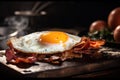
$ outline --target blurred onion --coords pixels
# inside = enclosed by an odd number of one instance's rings
[[[98,21],[93,21],[95,22],[91,23],[89,30],[89,32],[101,31],[102,30],[106,27],[107,27],[107,23],[105,21],[101,20],[96,20]]]
[[[120,26],[120,7],[118,7],[114,9],[109,13],[108,20],[108,28],[112,30],[113,31],[119,24]]]

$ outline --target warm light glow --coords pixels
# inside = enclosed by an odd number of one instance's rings
[[[46,11],[41,11],[40,14],[42,15],[46,15],[47,14]]]

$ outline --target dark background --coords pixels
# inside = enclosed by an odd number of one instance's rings
[[[112,1],[105,0],[97,1],[84,0],[80,1],[53,1],[53,4],[50,5],[44,9],[43,10],[47,12],[47,15],[33,16],[29,16],[30,20],[30,27],[37,27],[36,30],[38,30],[40,28],[52,27],[69,28],[74,28],[83,27],[87,29],[92,22],[96,20],[103,20],[107,21],[107,18],[111,10],[113,10],[115,8],[120,6],[120,1]],[[0,25],[5,25],[4,20],[4,18],[10,16],[14,15],[14,11],[18,11],[31,10],[36,1],[0,1]],[[43,4],[48,1],[41,1],[42,3]]]

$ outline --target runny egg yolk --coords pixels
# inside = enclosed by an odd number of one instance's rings
[[[68,39],[68,35],[66,33],[58,31],[50,31],[52,32],[48,32],[41,35],[39,39],[41,43],[45,43],[56,44],[63,43],[67,41]]]

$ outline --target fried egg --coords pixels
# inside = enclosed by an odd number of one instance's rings
[[[10,38],[9,40],[11,43],[14,49],[20,51],[20,52],[29,53],[44,54],[51,54],[56,53],[63,52],[67,50],[69,50],[75,46],[75,45],[81,41],[81,38],[78,36],[70,34],[65,32],[59,31],[43,31],[39,32],[34,32],[26,35],[19,38],[15,37]]]

